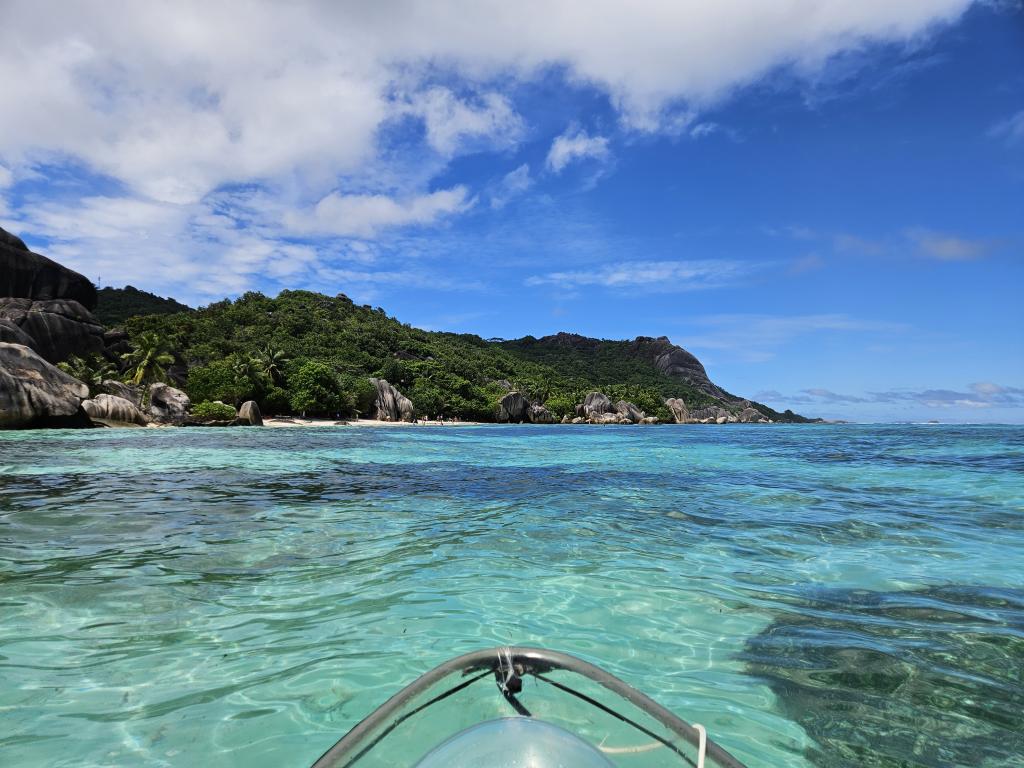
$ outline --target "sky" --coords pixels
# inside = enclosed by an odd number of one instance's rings
[[[344,294],[418,327],[508,338],[568,331],[604,338],[665,336],[699,356],[713,379],[729,391],[813,416],[858,421],[1024,421],[1024,5],[1018,0],[800,0],[476,2],[50,2],[0,1],[0,226],[104,286],[132,285],[197,306],[252,290],[271,295],[289,287]]]

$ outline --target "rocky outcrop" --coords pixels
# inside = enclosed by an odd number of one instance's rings
[[[530,402],[521,394],[517,391],[511,391],[500,399],[498,406],[497,421],[503,423],[522,423],[529,420],[529,413],[531,406]]]
[[[89,420],[80,403],[89,396],[87,386],[49,363],[27,346],[0,342],[0,429],[15,429],[35,427],[80,427],[89,425]]]
[[[94,399],[82,401],[82,407],[93,423],[105,426],[145,426],[149,421],[142,412],[129,400],[109,394],[98,394]]]
[[[704,367],[696,357],[683,348],[673,344],[665,336],[656,338],[646,337],[637,337],[631,344],[634,354],[650,362],[657,370],[665,375],[686,383],[712,397],[722,399],[732,399],[729,395],[710,380]]]
[[[374,404],[375,410],[375,419],[392,422],[402,421],[411,423],[415,418],[415,410],[412,401],[403,395],[392,385],[383,379],[370,378],[370,382],[374,385],[378,393]]]
[[[97,300],[96,289],[86,277],[57,263],[46,257],[29,251],[20,239],[0,228],[0,296],[45,300],[63,299],[77,302],[88,310],[95,309]]]
[[[188,417],[188,411],[191,405],[191,401],[185,393],[166,384],[160,383],[155,383],[150,385],[148,392],[149,407],[148,414],[153,421],[163,424],[183,425]]]
[[[629,423],[639,423],[645,418],[646,414],[635,405],[627,401],[621,400],[615,403],[615,410],[621,418]]]
[[[10,320],[0,318],[0,342],[17,344],[34,349],[35,345],[34,339],[26,333],[16,324]]]
[[[542,405],[533,404],[529,406],[528,415],[528,419],[531,423],[538,424],[552,424],[556,422],[555,416]]]
[[[84,356],[102,351],[104,347],[104,329],[88,311],[77,301],[64,299],[34,300],[27,298],[0,298],[0,318],[5,324],[17,326],[32,342],[31,347],[50,363],[58,363],[73,355]]]
[[[142,401],[142,392],[136,387],[117,380],[107,379],[102,381],[98,389],[102,393],[108,394],[128,401],[137,408],[141,409]]]
[[[578,414],[586,419],[591,420],[609,413],[617,413],[614,405],[610,399],[602,393],[596,391],[588,393],[581,405],[577,407]]]
[[[262,415],[258,405],[255,401],[250,400],[243,403],[238,412],[237,420],[241,425],[259,426],[263,425]]]
[[[665,405],[672,414],[675,423],[682,424],[689,422],[689,410],[685,402],[680,398],[670,398],[665,400]]]

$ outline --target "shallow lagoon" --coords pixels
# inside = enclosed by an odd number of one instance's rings
[[[1012,766],[1024,760],[1024,427],[730,425],[726,427],[481,427],[420,429],[152,430],[0,433],[0,748],[8,765],[306,765],[396,688],[447,657],[476,648],[513,643],[549,646],[600,663],[682,715],[753,766]]]

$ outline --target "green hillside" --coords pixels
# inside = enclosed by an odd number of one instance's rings
[[[171,298],[164,298],[129,285],[122,288],[105,287],[97,291],[98,297],[97,306],[93,313],[105,326],[120,326],[129,318],[135,316],[158,314],[167,314],[190,311],[191,308]]]
[[[599,389],[614,398],[628,399],[650,414],[669,418],[663,402],[666,396],[681,397],[693,408],[717,402],[682,382],[659,373],[653,366],[624,354],[621,342],[594,342],[601,353],[589,361],[575,351],[546,346],[529,337],[513,342],[486,341],[474,335],[422,331],[389,317],[382,309],[356,305],[344,295],[332,297],[305,291],[284,291],[274,299],[255,292],[185,313],[136,317],[126,323],[131,342],[138,348],[159,338],[173,355],[185,387],[193,401],[256,399],[266,412],[367,413],[373,395],[366,380],[370,375],[387,379],[411,399],[421,415],[444,415],[482,421],[494,420],[497,402],[512,387],[547,406],[558,417],[569,413],[588,391]]]

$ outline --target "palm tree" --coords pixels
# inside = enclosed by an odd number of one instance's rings
[[[91,393],[95,393],[104,379],[113,378],[117,373],[116,367],[108,361],[98,356],[90,358],[83,358],[76,356],[72,356],[67,360],[58,364],[59,368],[76,379],[86,384],[89,388]]]
[[[122,359],[128,363],[128,371],[131,383],[139,385],[148,380],[156,380],[163,379],[166,373],[165,367],[173,363],[175,359],[169,341],[154,332],[143,332],[138,338],[132,351],[122,355]]]
[[[247,386],[252,387],[258,384],[264,375],[264,367],[262,362],[257,356],[251,356],[246,357],[238,356],[232,363],[232,368],[237,378]]]
[[[262,373],[268,377],[272,383],[279,386],[283,377],[283,365],[289,359],[283,350],[275,348],[268,344],[259,350],[255,358],[258,362],[262,370]]]

